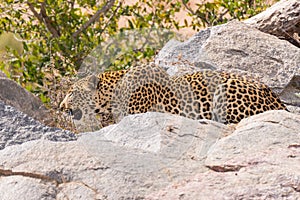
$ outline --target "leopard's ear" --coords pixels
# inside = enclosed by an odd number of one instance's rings
[[[93,75],[91,75],[88,79],[88,89],[93,90],[97,90],[97,87],[99,82],[99,78],[97,76]]]

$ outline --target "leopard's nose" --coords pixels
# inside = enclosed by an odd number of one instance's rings
[[[76,109],[73,111],[74,110],[69,110],[69,114],[72,115],[74,120],[81,120],[81,119],[83,115],[82,110],[80,109]]]

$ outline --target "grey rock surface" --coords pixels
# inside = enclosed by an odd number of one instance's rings
[[[280,94],[280,96],[283,101],[288,103],[290,105],[295,107],[289,110],[291,111],[294,109],[300,109],[300,75],[295,75],[290,81],[289,83]],[[298,112],[299,113],[300,115],[300,112]]]
[[[107,199],[105,195],[95,191],[94,189],[84,184],[79,182],[80,183],[74,182],[70,182],[72,183],[64,183],[59,186],[59,192],[56,197],[56,200],[64,200],[68,199],[81,200],[93,200],[97,199],[102,200]]]
[[[293,149],[297,151],[297,146],[293,147],[293,145],[300,143],[300,116],[284,111],[269,111],[258,115],[244,119],[236,126],[236,130],[229,136],[218,141],[211,149],[208,153],[208,156],[206,160],[206,165],[211,167],[224,164],[225,162],[230,166],[247,166],[255,160],[259,163],[270,163],[283,165],[287,167],[296,161],[300,161],[298,156],[292,158],[287,155],[293,155]],[[260,144],[255,146],[255,151],[253,151],[254,144]],[[278,160],[279,156],[284,156]],[[300,164],[296,167],[300,169]],[[296,155],[300,152],[295,151]],[[269,156],[263,156],[264,154]],[[300,170],[297,170],[300,174]]]
[[[28,141],[35,140],[42,138],[46,138],[52,141],[67,141],[76,139],[76,135],[68,131],[63,131],[57,128],[51,127],[46,126],[35,120],[27,115],[8,105],[6,105],[0,101],[0,150],[8,146],[17,144],[21,144]]]
[[[41,184],[40,180],[28,177],[20,176],[10,176],[6,177],[1,177],[0,185],[1,191],[1,199],[6,200],[25,199],[36,200],[49,200],[53,199],[56,195],[56,191],[55,186],[47,183]]]
[[[9,79],[5,77],[0,77],[0,101],[2,101],[6,104],[10,105],[27,114],[37,120],[45,124],[51,124],[53,118],[51,117],[49,112],[40,100],[32,94],[26,90],[14,81]]]
[[[101,199],[134,199],[141,198],[150,192],[155,191],[175,180],[182,180],[188,176],[208,170],[203,163],[205,155],[209,148],[218,139],[229,133],[230,129],[224,125],[206,120],[198,122],[178,116],[159,113],[148,113],[125,117],[119,124],[104,128],[98,132],[81,134],[77,141],[63,142],[54,142],[46,139],[34,140],[18,145],[9,146],[0,151],[0,168],[8,169],[25,177],[34,177],[40,180],[43,187],[47,182],[49,191],[55,185],[56,197],[69,199],[77,195],[84,199],[92,199],[91,196],[97,196]],[[0,194],[3,189],[0,183]]]
[[[24,200],[49,200],[53,199],[56,195],[56,190],[55,186],[50,184],[46,182],[44,184],[40,182],[40,180],[33,178],[21,176],[9,176],[7,177],[1,177],[0,185],[1,191],[1,199],[6,200],[13,200],[17,199]]]
[[[280,38],[284,38],[292,43],[297,46],[300,47],[299,35],[300,31],[300,0],[281,0],[263,12],[248,19],[243,22],[250,25],[266,33],[271,33],[269,34],[275,35]]]
[[[274,90],[279,93],[288,85],[292,78],[300,74],[300,49],[284,40],[281,40],[274,36],[264,33],[241,22],[233,21],[226,24],[203,30],[196,34],[188,40],[183,42],[171,40],[159,53],[155,62],[166,69],[171,76],[179,70],[182,65],[189,65],[203,69],[213,69],[238,73],[244,75],[250,76],[263,82]]]
[[[158,192],[149,195],[146,199],[248,199],[300,199],[300,116],[284,111],[270,111],[242,120],[235,128],[232,134],[219,140],[210,149],[204,164],[211,170],[200,174],[195,174],[193,178],[188,178],[181,182],[176,182]]]
[[[0,193],[6,192],[8,198],[19,199],[21,194],[27,194],[30,190],[34,195],[34,199],[182,199],[259,198],[279,198],[284,195],[289,199],[295,199],[299,197],[300,179],[300,143],[300,116],[284,111],[270,111],[243,120],[237,125],[225,125],[207,120],[196,121],[174,115],[159,113],[149,113],[127,116],[120,123],[106,127],[97,132],[79,134],[77,140],[67,139],[51,141],[48,136],[33,140],[7,146],[0,151],[0,175],[5,177],[0,179]],[[7,187],[15,182],[16,187]],[[57,135],[56,131],[49,135]],[[26,197],[22,199],[32,199]]]

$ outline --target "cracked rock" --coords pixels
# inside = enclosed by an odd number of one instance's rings
[[[180,199],[219,199],[298,199],[300,195],[299,191],[300,181],[300,143],[300,116],[284,111],[269,111],[243,120],[236,127],[232,134],[217,141],[209,150],[204,165],[213,170],[198,174],[196,172],[194,176],[179,182],[177,182],[162,190],[149,195],[146,199]]]
[[[52,141],[43,136],[29,141],[25,137],[24,142],[7,145],[0,152],[0,194],[4,193],[11,199],[20,199],[21,192],[28,199],[158,199],[215,199],[279,198],[283,195],[289,199],[295,199],[299,196],[300,174],[300,116],[284,111],[270,111],[242,120],[238,125],[225,125],[208,120],[197,121],[174,115],[162,113],[150,113],[131,115],[124,118],[117,124],[106,127],[96,132],[79,134],[77,140]],[[30,198],[28,191],[32,192],[36,198]],[[50,132],[49,135],[56,135],[56,132]],[[35,134],[43,129],[37,128]],[[15,132],[24,130],[17,128]],[[17,187],[9,187],[14,183]],[[14,188],[22,188],[17,192]],[[16,112],[10,107],[9,111]],[[14,121],[16,124],[21,118]],[[31,124],[36,122],[29,120]]]

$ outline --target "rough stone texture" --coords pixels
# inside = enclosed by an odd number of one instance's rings
[[[106,199],[106,196],[102,194],[97,192],[92,188],[89,187],[89,186],[79,182],[73,182],[69,183],[64,183],[59,186],[59,192],[56,197],[56,200],[64,200],[68,199],[75,200],[95,200],[95,199],[99,200]]]
[[[236,126],[236,130],[229,136],[218,141],[208,153],[208,157],[205,162],[208,166],[212,167],[217,165],[220,166],[223,164],[231,166],[246,166],[250,164],[255,160],[254,164],[265,163],[272,163],[287,166],[291,165],[295,160],[300,161],[300,157],[298,155],[297,147],[291,147],[294,145],[300,144],[300,116],[289,113],[285,111],[270,111],[243,120]],[[253,144],[260,144],[255,146],[255,151],[253,151]],[[263,140],[263,136],[268,139]],[[296,167],[300,169],[300,164]],[[281,155],[282,157],[278,161],[278,159]],[[292,156],[294,151],[295,156]],[[300,174],[300,170],[298,170]]]
[[[49,127],[44,125],[25,114],[17,110],[13,107],[6,105],[0,101],[0,150],[8,146],[17,144],[21,144],[28,141],[32,140],[36,140],[42,138],[47,138],[52,141],[64,141],[75,140],[76,136],[72,133],[67,131],[63,131],[57,128]]]
[[[31,177],[17,176],[9,176],[7,177],[0,177],[0,188],[1,200],[18,200],[16,199],[23,200],[48,200],[55,199],[56,193],[56,189],[54,184],[48,183],[47,182],[43,183],[38,179],[30,178]]]
[[[297,46],[300,47],[300,34],[299,36],[300,30],[300,0],[281,0],[265,11],[251,18],[244,21],[246,23],[258,29],[263,32],[271,34],[281,38],[285,38],[286,40],[290,41]]]
[[[13,106],[23,112],[45,124],[50,124],[52,121],[52,119],[49,112],[40,100],[32,94],[23,88],[14,81],[7,78],[3,77],[0,76],[0,101],[2,101],[6,104]]]
[[[180,42],[172,40],[160,51],[156,59],[156,63],[165,68],[171,76],[178,71],[182,65],[193,65],[200,68],[209,69],[232,71],[243,75],[247,75],[259,80],[266,84],[278,93],[282,92],[293,78],[300,75],[300,49],[286,41],[262,32],[243,23],[237,21],[233,21],[226,24],[203,30],[196,34],[188,40],[184,42]],[[205,65],[202,63],[208,63]]]
[[[237,125],[228,126],[207,120],[196,121],[174,115],[159,113],[149,113],[127,116],[120,123],[106,127],[97,132],[79,134],[77,140],[69,141],[50,141],[48,137],[29,141],[26,137],[23,143],[7,146],[0,151],[0,188],[0,194],[5,193],[8,199],[22,199],[21,195],[31,194],[34,199],[225,199],[274,198],[297,199],[300,194],[300,127],[300,116],[284,111],[270,111],[244,120]],[[15,111],[6,109],[6,113],[11,111],[13,116]],[[51,135],[58,136],[57,131]],[[20,130],[16,129],[16,136]],[[18,121],[12,124],[18,125]],[[2,136],[6,132],[0,132]]]
[[[294,106],[298,106],[297,107],[291,108],[290,111],[292,111],[292,109],[300,109],[300,75],[297,75],[292,78],[289,83],[280,94],[281,99],[285,102],[289,102],[287,103]],[[300,115],[300,112],[298,112],[299,113]]]
[[[173,181],[179,181],[183,179],[208,170],[203,164],[204,158],[210,146],[220,138],[229,134],[230,130],[227,126],[206,120],[198,122],[178,116],[159,113],[148,113],[125,117],[119,124],[107,127],[98,132],[81,134],[77,141],[63,142],[54,142],[44,139],[29,141],[19,145],[9,146],[0,151],[0,167],[25,176],[35,177],[41,181],[41,185],[49,184],[48,189],[52,188],[54,183],[58,184],[55,190],[59,191],[56,197],[60,199],[64,198],[72,199],[79,195],[83,199],[92,199],[91,196],[97,196],[101,199],[136,199],[141,198],[150,192],[158,190]],[[4,186],[0,188],[0,194],[3,190]],[[15,177],[16,182],[19,177]]]
[[[283,111],[270,111],[265,113],[242,120],[230,136],[222,138],[211,147],[208,153],[205,161],[205,165],[212,170],[194,176],[181,182],[176,182],[161,191],[149,195],[146,199],[248,199],[300,199],[300,116]]]

